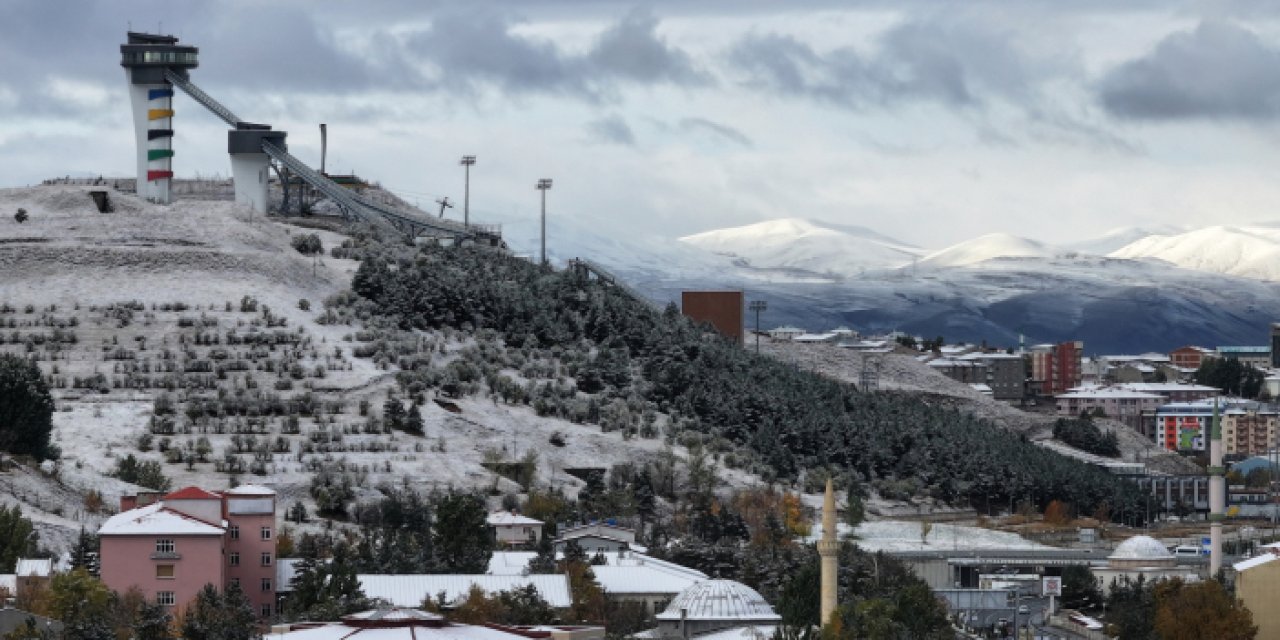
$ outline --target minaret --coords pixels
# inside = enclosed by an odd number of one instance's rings
[[[821,560],[821,625],[825,626],[829,623],[837,608],[837,595],[838,581],[837,557],[839,545],[836,535],[836,508],[832,480],[828,478],[825,490],[822,524],[822,538],[816,543]]]
[[[1210,475],[1209,482],[1210,560],[1209,569],[1210,577],[1215,576],[1221,567],[1222,559],[1222,523],[1225,513],[1225,486],[1219,408],[1217,399],[1215,399],[1210,431],[1209,450],[1210,462],[1208,470]]]

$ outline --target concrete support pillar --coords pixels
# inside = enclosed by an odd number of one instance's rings
[[[284,131],[272,131],[264,125],[242,123],[239,128],[228,132],[228,150],[230,155],[236,202],[250,207],[253,211],[265,214],[268,209],[268,188],[270,176],[270,158],[262,151],[262,143],[266,140],[287,151]]]

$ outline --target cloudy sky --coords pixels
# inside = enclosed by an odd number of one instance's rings
[[[943,1],[843,2],[535,0],[428,2],[415,0],[170,2],[6,0],[0,38],[0,185],[23,185],[56,175],[127,175],[132,166],[132,132],[118,47],[128,29],[169,32],[201,48],[193,80],[245,118],[285,128],[294,154],[319,164],[318,122],[330,124],[330,171],[355,171],[427,206],[440,195],[462,200],[461,154],[478,155],[472,176],[473,217],[509,221],[537,217],[537,178],[554,178],[548,208],[561,220],[588,228],[674,236],[781,217],[800,217],[867,226],[922,246],[939,247],[983,233],[1005,231],[1053,242],[1081,240],[1123,225],[1232,224],[1280,219],[1280,183],[1274,169],[1280,144],[1280,6],[1270,2]],[[188,99],[177,99],[175,170],[181,175],[228,174],[223,125]]]

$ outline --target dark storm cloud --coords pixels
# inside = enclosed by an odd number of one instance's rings
[[[634,146],[636,142],[634,134],[631,128],[621,117],[614,115],[588,123],[587,128],[590,138],[596,141],[627,146]]]
[[[975,22],[960,20],[948,25],[930,21],[910,22],[894,27],[877,39],[875,50],[867,55],[847,46],[820,53],[794,36],[774,33],[747,35],[731,48],[728,58],[731,65],[744,74],[748,85],[790,96],[809,97],[852,108],[892,104],[915,99],[956,107],[979,105],[992,96],[1026,100],[1034,89],[1024,61],[1025,56],[1014,44],[1010,35]]]
[[[683,119],[678,123],[681,130],[687,132],[699,132],[708,133],[715,137],[746,147],[752,147],[753,143],[751,139],[740,131],[732,127],[703,118],[693,117]]]
[[[1102,104],[1109,113],[1125,118],[1155,120],[1170,120],[1188,118],[1211,118],[1253,120],[1273,119],[1280,114],[1280,49],[1265,42],[1253,31],[1230,23],[1207,21],[1201,23],[1194,31],[1174,33],[1164,38],[1149,54],[1120,65],[1107,74],[1100,83],[1099,93]]]
[[[611,94],[619,83],[694,85],[706,82],[707,78],[695,68],[689,56],[680,49],[669,44],[656,33],[657,19],[647,12],[633,11],[598,36],[590,49],[581,55],[564,51],[552,41],[515,32],[516,22],[505,16],[487,12],[449,10],[435,16],[429,29],[414,34],[406,40],[407,59],[427,63],[434,69],[425,77],[446,88],[471,91],[488,84],[510,93],[539,93],[567,95],[597,101]]]

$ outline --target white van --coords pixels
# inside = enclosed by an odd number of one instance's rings
[[[1176,557],[1199,557],[1203,555],[1201,547],[1193,545],[1178,545],[1173,550],[1173,555]]]

